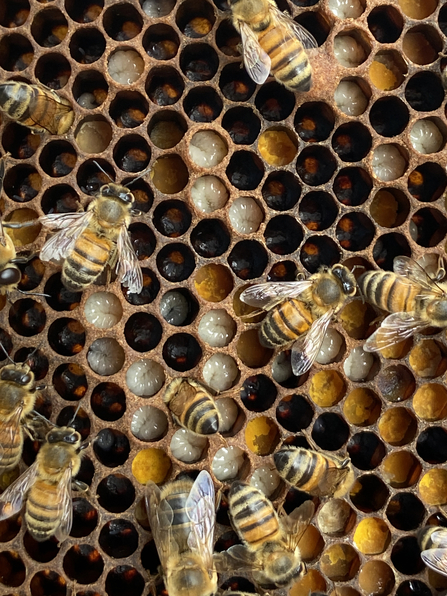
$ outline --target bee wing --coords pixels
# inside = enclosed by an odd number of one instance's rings
[[[303,26],[293,20],[291,16],[287,13],[282,12],[276,7],[271,6],[270,11],[275,13],[275,18],[280,22],[287,28],[292,31],[294,36],[300,41],[305,49],[313,49],[318,47],[318,43],[311,33],[304,28]]]
[[[35,481],[37,474],[37,462],[36,462],[31,466],[0,495],[0,520],[8,518],[18,512],[19,512],[22,507],[23,501],[28,491]]]
[[[263,84],[269,75],[271,66],[271,60],[267,53],[263,50],[258,41],[257,37],[248,24],[241,22],[240,25],[240,31],[243,50],[243,58],[245,67],[249,75],[253,81],[259,84]]]
[[[145,498],[148,517],[152,533],[160,560],[161,565],[164,572],[168,567],[169,556],[175,551],[175,544],[171,539],[171,532],[170,530],[174,516],[172,510],[165,500],[161,501],[160,496],[161,492],[158,486],[152,480],[146,484],[146,496]]]
[[[428,327],[430,323],[411,313],[399,312],[401,313],[394,313],[386,317],[379,328],[368,338],[364,344],[363,349],[368,352],[373,352],[388,348],[401,341],[410,337],[415,333],[420,331]]]
[[[58,511],[60,522],[54,534],[59,542],[63,542],[69,535],[71,530],[73,519],[72,492],[71,493],[72,477],[72,469],[69,465],[64,472],[57,486],[58,502]]]
[[[128,287],[130,292],[138,294],[143,290],[143,274],[136,254],[131,243],[127,228],[126,226],[122,226],[117,241],[118,260],[116,270],[119,281],[126,287]]]
[[[442,527],[437,530],[433,531],[430,535],[431,540],[437,547],[447,549],[447,528]]]
[[[11,447],[5,447],[0,443],[0,471],[1,469],[3,460],[8,459],[12,449],[15,449],[16,434],[20,431],[20,422],[23,409],[20,405],[19,407],[17,407],[12,416],[0,424],[0,436],[7,438],[7,441],[3,441]]]
[[[434,549],[429,549],[421,552],[421,557],[424,563],[429,567],[435,571],[444,575],[447,576],[447,548],[436,548]]]
[[[40,259],[45,261],[65,259],[71,251],[77,239],[90,223],[93,216],[93,211],[87,211],[85,212],[79,212],[59,214],[51,214],[38,218],[41,224],[50,230],[60,230],[45,243],[40,253]]]
[[[301,293],[312,286],[313,282],[309,280],[302,280],[291,282],[269,282],[255,285],[248,288],[241,293],[240,298],[241,301],[251,306],[263,308],[267,311],[273,307],[268,303],[276,304],[285,299],[298,297]],[[267,304],[269,308],[264,308]]]
[[[328,327],[334,313],[332,308],[315,321],[305,335],[300,336],[292,346],[291,355],[291,363],[293,374],[296,376],[302,375],[310,369],[318,355]]]
[[[282,507],[278,510],[280,523],[286,533],[287,537],[288,546],[290,550],[294,550],[299,542],[310,523],[313,517],[315,510],[314,504],[311,500],[307,500],[301,505],[292,511],[291,514],[287,515]]]
[[[443,294],[442,290],[436,283],[427,273],[421,265],[412,259],[404,256],[397,256],[393,262],[393,269],[394,273],[407,277],[409,280],[422,286],[425,291],[437,294]]]
[[[242,571],[248,571],[254,569],[262,569],[262,566],[257,563],[256,557],[255,553],[251,552],[245,545],[234,545],[227,550],[221,553],[219,553],[221,562],[218,565],[219,570],[225,569],[227,572],[236,569]]]
[[[213,483],[210,475],[206,470],[202,470],[196,479],[186,501],[186,509],[188,516],[193,523],[192,527],[193,529],[188,538],[188,545],[191,549],[199,552],[204,560],[207,569],[213,569],[213,552],[215,521],[216,517],[215,508],[215,492]]]

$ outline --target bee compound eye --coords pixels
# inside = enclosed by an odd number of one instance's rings
[[[27,374],[23,374],[20,379],[21,384],[25,385],[32,381],[32,377],[30,373],[25,373]]]
[[[15,267],[10,267],[3,269],[0,273],[0,285],[5,285],[18,284],[21,279],[21,273],[19,269]]]

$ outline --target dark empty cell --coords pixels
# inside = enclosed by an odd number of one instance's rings
[[[82,108],[93,109],[99,106],[106,100],[108,91],[108,86],[102,74],[94,70],[84,70],[78,74],[73,84],[72,93],[76,101]]]
[[[393,43],[398,39],[403,29],[403,19],[401,14],[397,9],[392,6],[384,5],[386,6],[378,6],[371,11],[368,17],[368,23],[369,29],[379,43]]]
[[[405,575],[414,575],[421,572],[425,567],[420,556],[420,548],[419,548],[416,536],[400,538],[394,545],[391,554],[391,561],[398,572],[399,572]]]
[[[28,437],[26,437],[23,446],[22,457],[23,461],[27,466],[31,466],[35,461],[37,453],[42,443],[38,441],[33,441]]]
[[[102,34],[95,28],[87,28],[76,31],[71,38],[70,45],[70,54],[79,64],[91,64],[97,61],[104,53],[106,46],[106,42]]]
[[[180,68],[188,79],[193,82],[198,82],[207,81],[213,78],[217,71],[219,64],[219,60],[216,51],[210,46],[206,44],[192,44],[186,46],[182,52],[180,58]]]
[[[328,104],[321,102],[311,102],[304,104],[297,110],[294,121],[295,130],[303,141],[308,142],[320,142],[326,140],[329,136],[333,129],[335,121],[335,117],[333,111]]]
[[[294,433],[301,431],[303,429],[308,427],[312,420],[314,412],[312,407],[303,395],[292,394],[287,396],[280,401],[276,409],[276,417],[281,426],[287,430]]]
[[[169,149],[177,145],[186,133],[188,127],[183,117],[176,112],[164,110],[154,114],[150,121],[148,128],[148,131],[150,139],[154,145],[161,149]]]
[[[162,334],[162,328],[160,323],[157,318],[150,314],[142,312],[132,314],[125,325],[124,334],[127,342],[130,347],[139,352],[146,352],[154,349],[160,341]]]
[[[147,114],[149,109],[147,100],[138,92],[129,91],[127,92],[121,92],[117,94],[111,103],[109,111],[110,115],[119,128],[134,128],[142,124]]]
[[[319,191],[311,192],[304,196],[299,206],[299,219],[310,231],[318,231],[326,229],[331,226],[338,214],[338,209],[331,195],[325,192]]]
[[[417,438],[416,449],[419,456],[425,461],[431,464],[440,464],[447,461],[447,433],[442,427],[429,427],[421,432]]]
[[[157,60],[171,60],[177,53],[180,43],[177,33],[169,26],[161,23],[148,28],[143,38],[143,47],[149,56]]]
[[[146,268],[142,268],[143,278],[143,290],[138,294],[130,292],[128,288],[122,287],[123,294],[127,302],[135,306],[142,306],[151,303],[156,297],[160,289],[160,284],[155,274],[150,270]]]
[[[213,258],[222,255],[228,249],[230,242],[230,235],[224,223],[218,219],[204,219],[191,231],[191,243],[194,250],[201,256],[208,258]]]
[[[63,399],[71,401],[77,401],[83,398],[86,393],[88,388],[87,379],[82,367],[75,363],[61,364],[54,372],[52,382],[54,388]]]
[[[134,501],[135,497],[135,490],[129,479],[125,475],[119,474],[110,475],[106,477],[99,483],[97,488],[98,504],[106,510],[112,513],[121,513],[128,509]]]
[[[91,459],[87,456],[83,456],[81,459],[81,463],[80,470],[75,478],[89,485],[90,486],[92,482],[95,472],[95,468],[93,463]]]
[[[221,587],[222,590],[229,590],[234,591],[232,590],[242,591],[246,593],[250,593],[257,594],[256,588],[255,588],[254,584],[244,577],[232,576],[222,584]]]
[[[46,315],[45,310],[42,304],[30,298],[26,298],[17,301],[12,305],[9,311],[9,323],[12,329],[18,334],[26,337],[30,337],[38,334],[44,329],[46,322]]]
[[[145,260],[152,254],[155,248],[156,242],[155,236],[150,228],[144,224],[139,222],[130,225],[128,231],[132,246],[139,260]]]
[[[67,59],[60,54],[54,53],[49,53],[43,55],[38,61],[35,67],[35,74],[39,81],[51,89],[56,90],[62,89],[67,83],[71,75],[71,68]]]
[[[98,512],[87,498],[74,497],[73,502],[73,525],[70,534],[73,538],[78,538],[87,536],[93,532],[97,525],[98,521]]]
[[[439,26],[443,34],[447,36],[447,5],[443,5],[440,10],[439,13],[438,20]]]
[[[99,159],[83,162],[80,166],[77,173],[77,182],[82,192],[90,196],[95,196],[99,192],[101,187],[109,183],[115,179],[115,173],[114,169],[107,161]],[[101,170],[98,166],[99,166],[103,169]]]
[[[0,65],[5,71],[16,72],[21,71],[28,67],[32,62],[34,58],[34,52],[31,44],[26,37],[18,34],[13,34],[9,35],[3,35],[0,41]]]
[[[358,510],[364,513],[370,513],[378,511],[385,505],[389,497],[389,490],[383,481],[378,476],[371,474],[366,474],[357,478],[356,483],[355,490],[351,493],[350,497],[353,504]]]
[[[303,182],[311,186],[318,186],[329,181],[336,169],[337,165],[336,159],[332,153],[328,148],[321,146],[311,146],[305,148],[298,156],[296,167],[298,174]]]
[[[294,261],[282,261],[277,263],[273,264],[267,276],[267,281],[295,281],[297,276],[297,267]]]
[[[88,437],[90,433],[90,420],[87,413],[82,408],[78,410],[75,406],[67,406],[61,410],[56,420],[56,424],[59,426],[66,426],[74,428],[81,436],[82,441],[85,441]]]
[[[431,596],[432,592],[430,588],[426,584],[419,580],[411,579],[401,583],[396,591],[396,596]]]
[[[82,584],[91,584],[98,580],[102,573],[104,568],[104,562],[99,552],[94,547],[87,544],[76,545],[68,550],[64,557],[63,564],[64,571],[70,579]]]
[[[115,146],[113,154],[114,160],[117,166],[122,170],[129,173],[136,173],[145,170],[149,163],[151,155],[151,151],[149,146],[145,139],[138,135],[128,135],[120,139]]]
[[[147,213],[153,205],[153,192],[148,183],[141,178],[123,179],[121,183],[130,189],[134,197],[133,209],[142,213]]]
[[[0,583],[9,587],[18,587],[24,582],[26,573],[24,564],[18,553],[14,551],[5,551],[0,553]]]
[[[59,552],[58,540],[53,536],[48,540],[41,542],[36,541],[27,530],[23,537],[23,544],[26,551],[33,560],[42,563],[46,563],[53,560]]]
[[[75,190],[70,185],[63,184],[53,186],[46,190],[42,198],[41,204],[43,212],[46,214],[55,213],[66,213],[75,211],[80,207],[79,196]]]
[[[180,98],[184,90],[184,83],[180,75],[174,68],[167,67],[162,69],[152,69],[151,74],[148,78],[146,89],[147,94],[153,103],[159,106],[166,106],[175,104]]]
[[[389,233],[379,237],[374,246],[373,251],[373,257],[376,264],[381,268],[385,270],[392,271],[394,258],[397,256],[402,256],[411,257],[411,249],[406,238],[402,234],[396,233]]]
[[[195,260],[192,252],[186,245],[178,243],[173,243],[165,246],[158,253],[156,261],[159,272],[167,280],[175,283],[187,279],[191,274],[195,267]]]
[[[301,193],[301,186],[298,180],[291,172],[279,171],[269,175],[262,188],[262,196],[267,206],[276,211],[285,211],[293,208],[299,200]]]
[[[220,536],[219,540],[215,543],[215,552],[222,552],[227,549],[236,544],[242,544],[237,534],[234,531],[230,530]],[[224,523],[219,520],[218,523]],[[229,524],[224,525],[230,525]]]
[[[2,142],[5,152],[9,152],[14,159],[27,159],[33,156],[39,147],[42,139],[41,135],[32,133],[27,127],[11,122],[5,127],[2,138]]]
[[[110,521],[102,527],[99,537],[99,544],[104,552],[111,557],[116,558],[128,557],[135,551],[138,546],[138,534],[134,526],[130,521],[123,519],[116,519]]]
[[[262,117],[270,121],[279,122],[285,120],[291,113],[295,106],[295,94],[287,89],[282,85],[276,82],[273,82],[262,85],[258,91],[255,100],[255,104]]]
[[[416,530],[422,522],[425,515],[425,508],[419,498],[412,494],[408,493],[399,493],[390,500],[387,507],[386,512],[388,519],[393,526],[399,530],[406,531]]]
[[[339,171],[334,181],[333,188],[335,195],[340,202],[347,206],[357,206],[363,204],[368,198],[373,186],[372,181],[369,175],[363,168],[357,167],[348,167]]]
[[[394,402],[398,402],[406,400],[413,394],[415,387],[415,380],[413,375],[407,367],[399,364],[400,365],[393,365],[381,370],[377,378],[377,386],[381,394],[387,401]]]
[[[103,15],[103,25],[107,35],[113,39],[120,42],[128,41],[134,38],[141,32],[143,25],[143,20],[140,14],[135,7],[127,3],[125,4],[118,4],[109,8]]]
[[[65,578],[57,573],[47,569],[45,569],[35,574],[31,579],[30,584],[30,588],[31,596],[67,596],[67,583]]]
[[[319,447],[325,450],[335,451],[341,448],[346,442],[349,436],[349,428],[347,424],[338,414],[332,413],[324,413],[317,418],[312,429],[312,437]]]
[[[153,222],[158,231],[165,236],[172,238],[176,238],[182,235],[188,230],[191,223],[191,214],[187,206],[184,201],[173,200],[171,201],[165,201],[159,204],[154,211]]]
[[[340,250],[336,243],[330,238],[326,236],[312,236],[302,247],[300,253],[300,260],[303,266],[311,273],[315,273],[323,265],[330,267],[340,261]]]
[[[48,333],[48,340],[52,349],[59,354],[65,356],[71,356],[80,352],[83,348],[85,344],[85,331],[80,322],[74,319],[64,317],[55,320],[50,326]]]
[[[427,525],[431,525],[438,526],[447,527],[447,518],[439,511],[440,512],[436,512],[429,516],[426,522]]]
[[[93,449],[99,461],[104,465],[108,467],[117,467],[123,465],[126,461],[130,452],[130,448],[129,441],[125,434],[117,430],[108,428],[103,428],[98,434],[93,443]]]
[[[4,349],[0,349],[0,362],[3,362],[6,358],[5,351],[5,349],[8,354],[8,355],[12,353],[13,345],[12,340],[9,334],[1,328],[0,329],[0,344],[2,345]]]
[[[188,169],[181,157],[175,153],[170,155],[161,155],[153,164],[151,172],[151,178],[153,186],[162,193],[170,195],[178,193],[186,187],[189,177]]]
[[[421,202],[432,202],[438,199],[445,191],[447,184],[447,176],[445,170],[441,165],[435,163],[427,162],[420,165],[409,174],[408,179],[408,191],[415,199]]]
[[[4,189],[9,198],[17,202],[22,203],[30,201],[36,197],[41,190],[42,180],[40,175],[33,166],[21,164],[9,169],[4,179]]]
[[[141,596],[145,586],[145,581],[138,571],[132,567],[127,565],[121,565],[111,570],[108,574],[105,581],[105,590],[108,596],[122,596],[124,593],[127,596]]]
[[[82,292],[73,292],[65,288],[61,280],[61,273],[56,273],[48,279],[47,283],[45,284],[44,293],[49,295],[46,299],[47,302],[52,309],[59,312],[74,310],[80,303]]]
[[[292,487],[287,491],[284,502],[284,509],[287,514],[289,514],[306,501],[311,499],[308,493],[306,493]]]
[[[10,28],[19,27],[25,23],[30,13],[30,5],[28,0],[17,0],[13,3],[5,3],[0,13],[0,25],[6,28]]]
[[[257,85],[252,80],[244,69],[242,69],[239,63],[232,63],[225,66],[222,70],[219,82],[219,86],[225,98],[231,101],[238,102],[247,101],[252,95]]]
[[[331,23],[327,21],[321,12],[317,11],[306,11],[308,12],[303,12],[295,19],[297,23],[305,28],[310,33],[311,33],[317,42],[318,46],[323,45],[327,38],[331,30]],[[306,2],[313,2],[313,0],[303,0]]]
[[[34,290],[41,282],[45,272],[45,265],[37,256],[23,263],[18,263],[22,276],[21,280],[18,285],[19,290],[26,292]],[[21,258],[20,252],[17,256]],[[27,258],[27,254],[24,258]]]
[[[77,155],[71,144],[65,141],[54,141],[46,144],[41,153],[39,161],[42,168],[50,177],[63,177],[70,173],[76,165]]]
[[[377,133],[385,137],[392,137],[398,135],[404,131],[409,121],[409,112],[407,107],[398,97],[386,97],[376,101],[371,107],[369,115],[370,121],[372,126]]]
[[[362,470],[371,470],[376,468],[381,462],[386,453],[385,447],[381,440],[372,432],[358,432],[350,440],[347,447],[352,462],[354,466]]]
[[[283,255],[293,253],[297,249],[303,238],[303,233],[301,228],[295,218],[288,215],[278,215],[270,220],[267,225],[264,234],[265,242],[268,249],[275,254]]]
[[[251,145],[256,139],[260,131],[261,124],[259,119],[250,108],[244,108],[239,107],[231,109],[226,112],[222,120],[222,125],[229,134],[235,144],[240,144]]]
[[[96,386],[92,392],[91,399],[91,407],[96,416],[105,421],[115,421],[122,417],[126,410],[126,399],[124,391],[117,385],[111,382],[105,382]]]
[[[199,362],[202,356],[202,350],[198,342],[192,335],[185,333],[178,333],[170,336],[164,344],[162,353],[165,363],[176,371],[183,372],[187,371],[195,367]]]
[[[257,155],[248,151],[237,151],[232,156],[226,171],[227,178],[233,186],[240,190],[254,190],[260,183],[264,174],[264,168],[261,160]]]
[[[29,348],[25,347],[18,349],[14,356],[14,362],[26,362],[35,376],[35,381],[42,380],[47,374],[49,367],[49,362],[47,357],[42,350],[31,347]]]
[[[240,390],[240,396],[243,404],[249,411],[258,412],[262,412],[268,410],[275,402],[277,395],[277,390],[275,385],[267,376],[260,374],[246,378]]]
[[[240,57],[241,54],[240,49],[241,39],[230,19],[223,19],[221,23],[220,23],[216,32],[216,43],[220,51],[227,56],[234,57]],[[248,77],[247,73],[244,68],[244,75]],[[253,89],[257,86],[253,81]],[[232,66],[234,66],[233,62]]]
[[[227,260],[229,265],[232,270],[240,279],[247,280],[256,278],[262,275],[268,263],[268,259],[266,251],[259,242],[252,240],[246,240],[238,243],[234,246]]]
[[[160,561],[154,540],[152,540],[147,543],[143,546],[141,553],[141,563],[144,569],[145,569],[152,575],[156,575],[158,572],[158,568],[160,564]]]
[[[370,244],[375,234],[375,226],[367,216],[359,212],[351,212],[342,217],[337,224],[336,231],[336,237],[342,247],[347,250],[352,251],[358,251],[367,248]]]
[[[372,145],[372,138],[370,133],[364,125],[358,122],[352,122],[342,125],[336,130],[332,138],[332,146],[334,150],[341,159],[346,162],[354,162],[359,161],[366,157],[370,150]]]
[[[184,99],[183,106],[186,114],[193,122],[204,123],[208,123],[214,121],[221,113],[223,106],[222,100],[214,89],[210,87],[194,87]]]
[[[186,36],[192,38],[200,38],[206,36],[211,30],[215,21],[214,9],[209,3],[204,0],[187,0],[179,6],[176,15],[176,23],[182,33]]]
[[[425,71],[413,75],[407,82],[405,90],[405,97],[410,106],[417,111],[426,112],[436,110],[443,102],[445,93],[439,76],[432,72]]]
[[[416,212],[411,218],[412,227],[410,223],[410,235],[417,244],[424,247],[433,247],[443,240],[447,232],[447,221],[446,219],[439,210],[431,208],[424,208]]]
[[[66,0],[65,7],[70,18],[81,24],[93,22],[101,14],[104,4],[104,0]]]

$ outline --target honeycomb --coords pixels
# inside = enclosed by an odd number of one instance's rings
[[[349,301],[332,327],[341,347],[330,364],[317,364],[299,379],[288,373],[288,352],[280,361],[256,339],[259,319],[246,320],[247,308],[238,297],[247,284],[268,280],[294,280],[297,274],[340,262],[360,272],[377,267],[390,271],[397,254],[420,258],[429,251],[443,254],[447,225],[444,191],[447,185],[443,151],[447,138],[444,83],[447,6],[439,0],[277,0],[318,40],[319,49],[309,53],[315,76],[311,91],[295,95],[270,78],[262,87],[254,84],[241,66],[239,40],[221,0],[17,0],[0,3],[0,79],[43,83],[71,101],[76,113],[73,126],[65,136],[36,135],[1,115],[0,136],[3,153],[10,152],[2,197],[3,219],[24,222],[43,214],[69,212],[86,205],[108,177],[127,184],[147,167],[151,171],[132,186],[140,213],[128,228],[144,274],[144,289],[138,296],[105,279],[78,294],[63,289],[59,267],[39,261],[38,252],[44,241],[39,225],[13,231],[16,248],[35,255],[23,268],[20,289],[31,294],[1,299],[1,343],[20,362],[37,348],[31,363],[38,383],[48,386],[40,394],[36,409],[58,424],[66,424],[80,403],[74,424],[88,444],[78,477],[91,486],[87,495],[74,494],[74,522],[70,538],[59,546],[53,539],[39,545],[28,534],[20,515],[0,523],[0,595],[41,596],[147,595],[159,561],[141,502],[147,478],[162,482],[207,468],[222,445],[240,448],[244,459],[236,477],[247,480],[258,467],[273,468],[272,453],[284,443],[302,444],[306,433],[320,448],[349,454],[358,478],[348,498],[322,504],[301,545],[309,572],[289,590],[291,596],[307,596],[310,590],[336,591],[337,595],[429,595],[447,589],[447,579],[423,567],[415,534],[425,523],[447,524],[440,508],[447,502],[447,447],[446,340],[444,331],[403,342],[365,364],[366,374],[354,375],[349,356],[377,326],[375,310],[358,297]],[[205,363],[218,353],[234,371],[229,383],[239,409],[238,420],[223,439],[213,435],[197,461],[187,465],[174,458],[169,444],[176,429],[161,396],[168,382],[180,374],[202,380]],[[223,347],[214,348],[199,336],[199,323],[207,313],[219,309],[230,315],[232,331]],[[118,50],[134,52],[142,73],[127,85],[116,82],[110,74],[109,63]],[[160,421],[161,432],[145,442],[130,432],[133,414],[143,406]],[[210,175],[221,190],[219,201],[208,213],[193,197],[196,181]],[[225,492],[218,515],[217,550],[223,550],[236,541],[225,508],[227,483],[213,479]],[[84,309],[103,292],[112,306],[109,327],[103,328]],[[307,497],[281,484],[271,498],[289,512]],[[213,131],[201,166],[195,162],[190,151],[203,131]],[[222,578],[219,586],[255,590],[248,577]],[[162,315],[173,299],[181,301],[186,314],[180,321]],[[128,381],[151,376],[141,397],[129,390]],[[27,438],[23,458],[31,465],[39,446]],[[241,223],[240,204],[248,205],[254,217]],[[355,19],[338,16],[344,6],[357,12]],[[84,139],[91,128],[97,133],[92,147]],[[352,88],[357,99],[339,100]]]

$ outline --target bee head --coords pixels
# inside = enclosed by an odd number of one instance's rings
[[[0,379],[4,381],[10,381],[22,386],[26,386],[34,382],[34,374],[26,363],[18,364],[14,364],[5,365],[1,370],[0,375]]]
[[[341,265],[335,265],[332,269],[332,274],[339,279],[342,285],[343,291],[344,294],[350,296],[354,295],[356,291],[356,281],[354,276],[345,266]]]
[[[76,431],[72,428],[68,427],[56,427],[49,432],[46,437],[46,441],[51,444],[58,443],[63,443],[77,447],[81,442],[81,435]]]
[[[104,197],[117,199],[121,201],[127,205],[131,205],[134,201],[134,196],[128,189],[128,188],[120,184],[118,184],[111,182],[100,188],[99,194]]]

